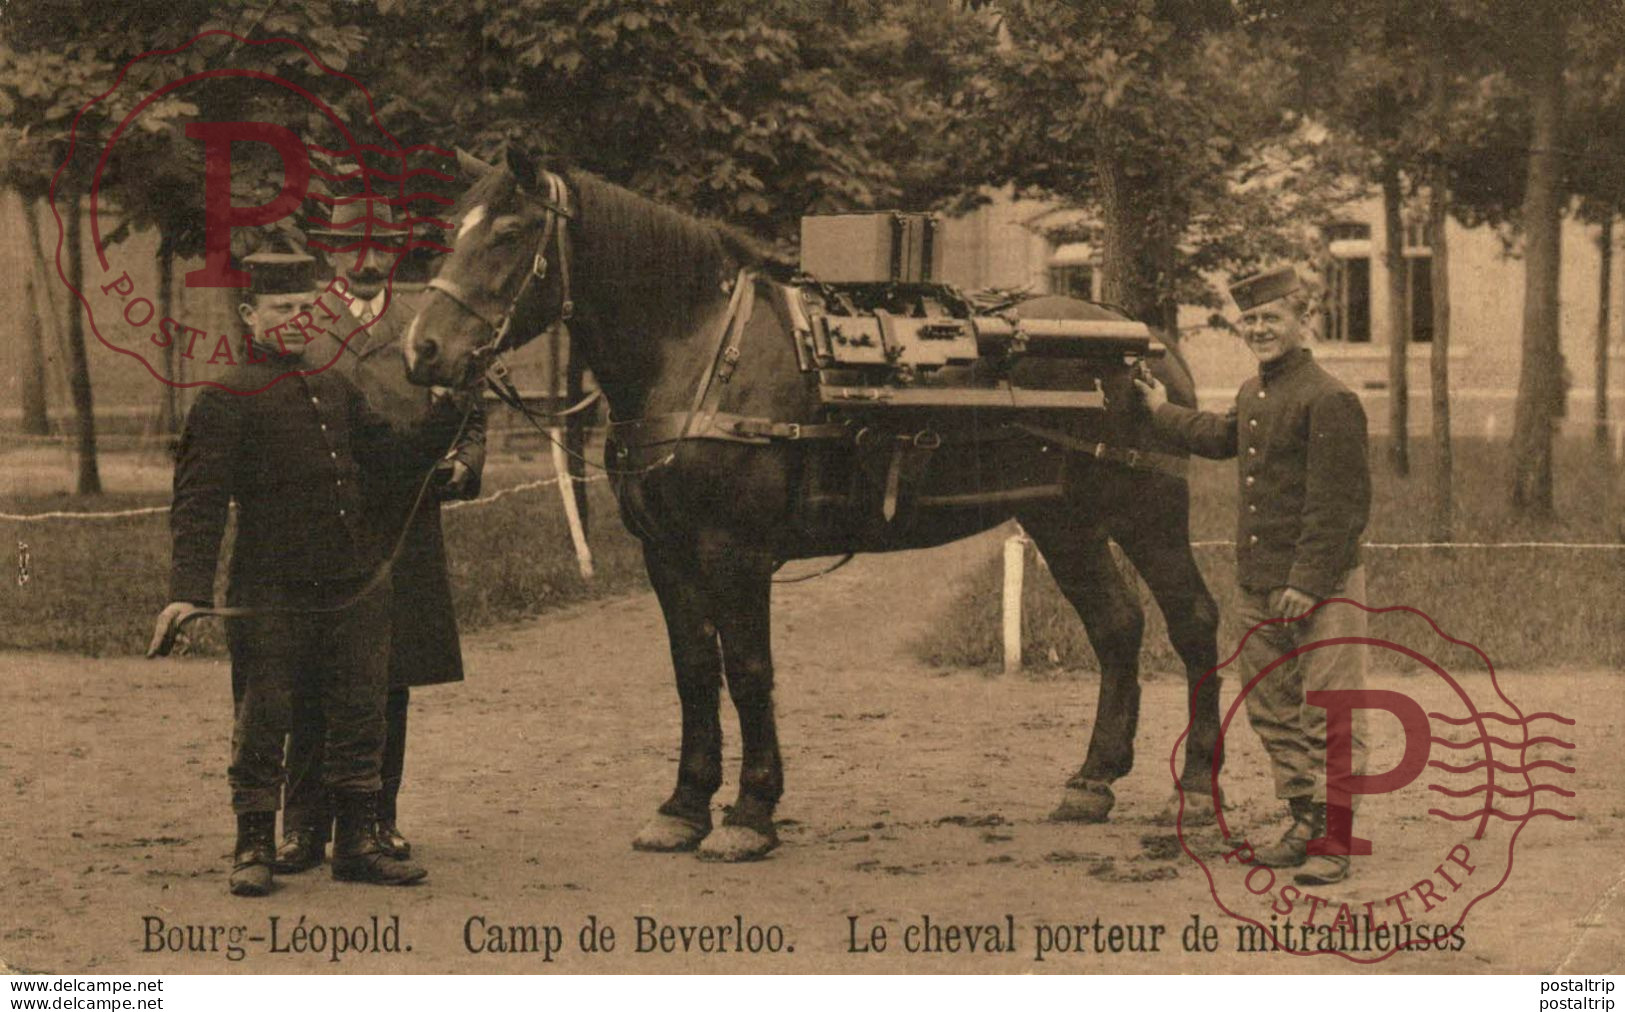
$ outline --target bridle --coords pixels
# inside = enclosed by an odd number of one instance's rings
[[[427,288],[441,293],[486,326],[492,338],[471,350],[469,375],[483,377],[494,371],[499,377],[507,371],[501,367],[499,356],[524,344],[535,334],[514,340],[513,322],[517,308],[529,293],[532,286],[546,279],[549,267],[546,251],[556,239],[561,298],[557,323],[569,320],[573,313],[570,280],[568,222],[574,219],[567,185],[561,177],[551,172],[543,171],[541,176],[547,187],[546,197],[539,201],[544,211],[543,231],[534,256],[532,266],[500,317],[494,321],[474,306],[474,300],[467,291],[454,281],[438,276],[428,281]]]

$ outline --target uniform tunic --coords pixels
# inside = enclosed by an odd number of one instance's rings
[[[470,498],[478,495],[485,456],[485,415],[476,401],[459,435],[459,425],[469,404],[431,393],[428,388],[411,384],[406,378],[401,343],[415,308],[397,294],[386,312],[366,329],[355,332],[333,368],[361,390],[371,407],[387,421],[400,452],[394,458],[396,465],[373,504],[379,528],[393,544],[410,516],[411,522],[393,569],[391,685],[399,688],[463,680],[459,637],[447,569],[438,496],[430,487],[415,515],[410,510],[426,473],[436,460],[448,453],[468,469],[470,478],[462,493]]]
[[[387,469],[394,450],[386,427],[349,381],[329,370],[309,376],[285,375],[304,364],[285,356],[238,367],[225,382],[235,390],[267,388],[247,395],[211,388],[201,394],[189,413],[178,452],[171,517],[173,548],[171,599],[209,605],[230,502],[239,504],[227,601],[267,609],[258,615],[227,620],[236,708],[228,779],[236,812],[274,811],[282,778],[281,742],[290,726],[294,695],[307,692],[322,702],[328,733],[323,779],[331,791],[357,795],[377,790],[383,740],[388,648],[384,588],[367,586],[381,559],[379,541],[365,514],[363,465]]]
[[[228,503],[235,498],[240,509],[230,568],[232,601],[255,584],[339,580],[368,575],[379,560],[379,539],[368,525],[358,455],[380,464],[388,453],[388,431],[347,379],[330,370],[309,376],[289,375],[257,393],[243,395],[210,387],[200,395],[188,415],[177,458],[171,516],[173,547],[170,599],[211,605],[219,549],[226,525]],[[234,390],[255,389],[298,366],[275,360],[239,367],[223,382]]]
[[[1359,543],[1369,516],[1370,494],[1365,414],[1357,396],[1313,361],[1308,349],[1299,349],[1265,365],[1242,385],[1235,406],[1223,416],[1167,403],[1158,409],[1154,420],[1159,433],[1198,455],[1219,459],[1238,458],[1238,510],[1236,544],[1238,579],[1243,588],[1264,591],[1290,585],[1321,599],[1328,596],[1359,563]]]
[[[1300,621],[1273,624],[1283,588],[1294,587],[1317,598],[1340,597],[1364,601],[1364,576],[1358,547],[1369,515],[1370,493],[1365,414],[1356,395],[1314,362],[1308,349],[1297,349],[1264,366],[1240,388],[1235,406],[1222,415],[1169,404],[1158,407],[1153,420],[1158,433],[1193,453],[1217,459],[1238,458],[1237,576],[1241,591],[1237,618],[1247,632],[1240,654],[1241,675],[1246,682],[1302,643],[1365,635],[1365,612],[1349,604],[1329,604]],[[1358,644],[1317,648],[1279,665],[1246,692],[1248,718],[1270,754],[1277,797],[1325,800],[1326,711],[1305,703],[1309,691],[1363,688],[1365,652]],[[1366,751],[1364,710],[1354,711],[1351,772],[1362,774]]]

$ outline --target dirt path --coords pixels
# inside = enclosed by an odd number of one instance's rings
[[[824,579],[779,588],[775,624],[781,728],[787,772],[782,849],[762,863],[729,867],[631,851],[628,842],[673,782],[678,713],[658,608],[648,595],[595,604],[469,638],[467,684],[417,693],[402,820],[432,875],[425,887],[397,892],[333,883],[321,871],[288,877],[269,901],[231,900],[224,887],[231,824],[223,773],[230,691],[223,661],[100,660],[34,655],[0,657],[0,695],[7,731],[0,743],[0,959],[17,969],[105,971],[769,971],[1310,971],[1346,969],[1341,959],[1234,953],[1234,926],[1215,906],[1200,870],[1184,855],[1162,856],[1167,832],[1148,823],[1166,794],[1166,755],[1181,725],[1180,686],[1166,677],[1146,684],[1138,769],[1120,785],[1118,814],[1110,826],[1053,825],[1044,819],[1085,748],[1096,687],[1094,679],[1046,682],[927,670],[909,656],[908,643],[943,621],[955,574],[998,550],[993,536],[932,552],[860,559]],[[1625,944],[1625,886],[1621,882],[1625,709],[1617,673],[1596,671],[1502,677],[1522,707],[1578,714],[1572,823],[1536,819],[1523,831],[1511,880],[1469,916],[1463,952],[1403,954],[1380,965],[1398,971],[1620,972]],[[668,926],[735,923],[781,928],[785,953],[638,954],[638,917]],[[1033,954],[1040,925],[1092,925],[1165,925],[1158,953]],[[1016,952],[905,953],[904,931],[928,914],[934,924],[1016,924]],[[272,916],[281,948],[292,948],[299,926],[370,926],[374,914],[385,927],[398,915],[401,953],[270,952]],[[1444,832],[1439,821],[1393,812],[1376,801],[1366,811],[1379,829],[1406,822],[1407,845],[1367,859],[1353,884],[1397,877]],[[1249,733],[1233,742],[1227,779],[1239,825],[1258,828],[1272,816],[1261,754]],[[559,954],[488,952],[491,925],[558,926]],[[1178,936],[1194,915],[1219,928],[1219,952],[1185,954]],[[203,952],[147,952],[160,918],[167,944],[182,926],[220,927],[191,936]],[[581,928],[590,916],[617,932],[614,952],[582,953]],[[886,952],[851,953],[851,916],[865,945],[878,925],[889,937]],[[721,803],[731,798],[737,754],[731,747]],[[1401,676],[1377,676],[1375,684],[1412,688]]]

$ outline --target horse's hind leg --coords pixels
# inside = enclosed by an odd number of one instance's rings
[[[761,858],[778,844],[772,816],[783,791],[783,772],[773,704],[773,671],[770,630],[772,555],[720,536],[702,549],[702,566],[722,647],[723,668],[740,723],[742,756],[737,800],[719,827],[701,843],[700,856],[707,860],[746,861]]]
[[[1059,821],[1105,822],[1115,801],[1109,783],[1129,773],[1133,763],[1133,740],[1137,726],[1140,695],[1137,675],[1144,616],[1136,595],[1126,583],[1110,553],[1104,529],[1067,510],[1051,507],[1020,514],[1019,520],[1038,547],[1058,585],[1081,618],[1101,666],[1101,681],[1093,731],[1084,764],[1068,782],[1062,802],[1050,817]]]
[[[1223,759],[1219,746],[1220,710],[1220,681],[1217,666],[1218,610],[1191,553],[1188,534],[1188,504],[1181,489],[1176,516],[1169,517],[1167,523],[1146,523],[1142,514],[1113,525],[1113,535],[1147,583],[1165,617],[1171,642],[1186,668],[1189,730],[1178,790],[1186,797],[1184,820],[1188,825],[1214,821],[1213,783]],[[1176,793],[1163,816],[1177,816],[1180,798]]]
[[[652,821],[639,832],[632,845],[640,850],[670,851],[693,850],[711,830],[710,800],[722,782],[720,709],[721,663],[717,632],[710,619],[697,561],[676,550],[645,544],[646,565],[666,620],[681,707],[682,734],[677,786]]]

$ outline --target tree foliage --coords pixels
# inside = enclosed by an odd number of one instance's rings
[[[981,167],[985,181],[1013,183],[1021,192],[1051,196],[1096,211],[1102,221],[1106,296],[1135,315],[1171,326],[1177,304],[1220,305],[1206,278],[1214,271],[1245,268],[1302,248],[1297,226],[1324,199],[1326,178],[1306,155],[1313,144],[1285,99],[1291,71],[1282,48],[1266,37],[1248,37],[1228,0],[1142,0],[1121,4],[1063,4],[1026,0],[997,5],[1000,43],[962,113],[977,143],[970,164]]]

